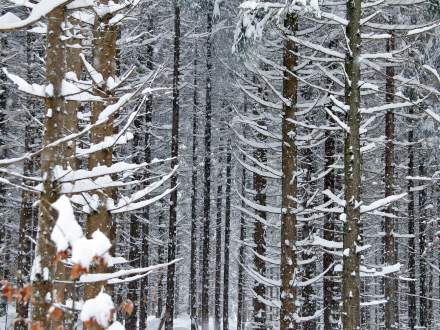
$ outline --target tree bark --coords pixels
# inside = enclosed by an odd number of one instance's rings
[[[408,194],[408,234],[412,236],[408,240],[408,276],[412,279],[416,280],[416,268],[415,255],[416,251],[415,242],[415,215],[414,211],[415,207],[415,197],[413,189],[414,187],[414,180],[408,180],[407,190]],[[415,328],[417,320],[416,297],[416,284],[413,280],[408,282],[408,288],[409,292],[408,299],[408,326],[410,330],[416,329]],[[414,135],[414,120],[410,118],[409,121],[410,128],[408,134],[408,176],[412,178],[415,174],[415,155],[414,144],[415,140]],[[410,107],[409,112],[410,117],[414,115],[414,109]]]
[[[197,220],[197,166],[198,168],[197,162],[198,158],[197,154],[198,146],[197,140],[198,128],[198,116],[199,98],[198,93],[197,58],[198,54],[197,49],[197,45],[195,45],[195,50],[193,66],[194,72],[193,110],[192,127],[192,179],[191,184],[192,184],[191,207],[191,255],[190,278],[190,308],[191,330],[198,330],[197,319]]]
[[[103,81],[107,82],[108,78],[116,76],[117,62],[117,52],[118,26],[109,23],[114,14],[109,14],[101,17],[96,14],[95,19],[92,51],[94,68],[98,72],[103,76]],[[107,236],[112,243],[112,247],[111,251],[113,254],[115,247],[116,225],[110,213],[106,207],[108,198],[114,198],[116,193],[115,188],[111,188],[96,192],[100,200],[100,204],[97,210],[94,210],[88,215],[86,225],[86,234],[88,238],[98,229]],[[100,86],[94,86],[95,93],[103,98],[107,102],[92,102],[91,119],[92,124],[97,122],[99,116],[107,105],[111,103],[114,96],[114,92],[109,91],[104,84]],[[113,162],[113,148],[107,148],[90,154],[88,166],[89,170],[101,165],[111,166]],[[90,143],[96,144],[104,141],[105,138],[114,134],[114,115],[104,124],[91,130],[90,137]],[[88,299],[94,298],[100,291],[104,283],[99,283],[85,286],[85,298]],[[108,267],[103,265],[92,268],[90,272],[106,272]],[[100,0],[100,4],[108,6],[109,0]]]
[[[281,261],[280,265],[281,287],[280,295],[281,299],[280,322],[280,330],[298,329],[297,320],[294,319],[297,314],[297,290],[295,283],[298,270],[297,263],[296,243],[297,239],[297,197],[298,193],[297,189],[297,175],[298,171],[296,137],[296,125],[291,121],[296,119],[296,111],[298,82],[296,77],[290,73],[294,72],[297,62],[297,58],[295,54],[297,51],[297,45],[287,37],[297,32],[298,28],[298,18],[297,14],[293,12],[289,12],[284,21],[284,26],[286,35],[284,43],[283,54],[284,75],[283,86],[283,97],[291,103],[289,105],[283,102],[282,133],[282,204],[281,227]]]
[[[54,275],[54,266],[53,261],[56,251],[50,237],[57,218],[57,212],[52,208],[52,204],[58,199],[60,195],[54,172],[54,167],[62,165],[62,153],[60,145],[43,149],[41,157],[41,171],[43,179],[43,191],[40,196],[39,209],[39,230],[37,243],[35,263],[39,264],[40,273],[35,274],[33,286],[34,288],[33,321],[39,323],[43,329],[50,329],[51,322],[47,315],[51,302],[46,298],[52,294]],[[48,83],[53,86],[53,95],[46,98],[46,105],[45,130],[43,140],[45,146],[57,140],[62,137],[63,118],[66,107],[65,101],[62,95],[62,81],[65,76],[65,49],[62,40],[63,32],[62,25],[65,20],[66,11],[64,6],[60,6],[48,14],[46,73]]]
[[[171,156],[173,159],[170,167],[174,168],[178,165],[179,145],[179,121],[180,73],[180,32],[181,34],[180,6],[179,1],[174,0],[174,27],[175,31],[174,40],[174,62],[173,85],[173,103],[172,126]],[[177,184],[178,178],[176,172],[171,179],[171,185],[174,189],[170,197],[170,211],[169,224],[168,247],[168,262],[173,261],[176,257],[176,233],[177,211],[178,194],[177,193]],[[173,320],[175,305],[175,264],[168,266],[167,277],[167,288],[166,311],[167,318],[165,328],[167,330],[173,330]]]
[[[229,277],[230,243],[230,234],[231,200],[232,172],[232,166],[231,164],[232,160],[231,139],[232,138],[228,137],[227,147],[226,162],[226,170],[225,213],[224,238],[224,256],[223,265],[224,269],[223,274],[223,330],[229,330]]]
[[[203,243],[202,278],[202,299],[201,303],[202,321],[201,319],[202,330],[208,330],[209,326],[209,265],[210,239],[209,235],[210,231],[210,206],[211,184],[211,130],[212,108],[212,72],[213,68],[212,61],[213,42],[212,29],[212,19],[213,5],[212,0],[207,0],[205,5],[207,14],[207,37],[208,37],[206,45],[206,67],[207,71],[206,82],[206,94],[205,99],[206,103],[205,114],[205,136],[204,167],[204,190],[203,225]]]
[[[343,308],[342,315],[343,329],[348,330],[357,330],[360,326],[360,255],[356,248],[361,245],[360,238],[360,209],[358,205],[361,201],[361,164],[360,141],[360,125],[361,121],[360,108],[361,97],[359,84],[360,78],[361,30],[361,0],[347,0],[347,14],[348,24],[346,30],[348,48],[346,52],[345,70],[347,78],[345,84],[345,103],[349,107],[346,122],[349,129],[346,133],[344,144],[344,178],[346,207],[345,205],[343,232],[343,245],[344,251],[343,255],[342,302]]]
[[[217,165],[219,172],[216,178],[217,183],[218,181],[217,190],[217,195],[216,206],[217,210],[216,225],[216,245],[215,249],[216,257],[215,267],[214,300],[214,330],[220,330],[221,322],[221,282],[222,260],[221,256],[222,246],[222,205],[223,199],[222,173],[223,169],[222,164],[222,157],[220,156]],[[219,151],[220,155],[223,153],[223,149],[220,146]]]
[[[385,158],[385,173],[384,177],[385,183],[385,197],[394,195],[394,142],[395,134],[394,113],[392,109],[386,112],[385,123],[385,137],[386,139],[384,160]],[[392,274],[384,278],[384,289],[387,302],[385,306],[385,329],[398,329],[398,279]],[[384,217],[384,229],[385,233],[384,244],[385,249],[384,253],[385,259],[385,264],[389,266],[393,265],[397,262],[396,245],[394,234],[394,219],[391,217]],[[386,70],[386,103],[391,105],[394,101],[395,95],[395,90],[394,77],[395,71],[393,66],[390,63]],[[395,38],[392,30],[390,33],[392,37],[387,42],[386,52],[392,52],[395,48]],[[386,210],[389,215],[394,213],[392,205],[389,205]]]

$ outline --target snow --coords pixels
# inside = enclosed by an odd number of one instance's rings
[[[85,301],[82,309],[80,314],[80,318],[82,322],[91,321],[97,322],[100,326],[104,328],[108,328],[110,324],[108,324],[112,321],[115,308],[114,304],[110,296],[102,291],[95,297],[86,301]],[[114,329],[118,329],[117,327]]]
[[[56,8],[70,1],[71,0],[41,0],[38,4],[34,5],[30,14],[26,19],[22,20],[15,15],[9,12],[0,17],[0,31],[7,31],[20,29],[28,26],[38,21],[48,14]]]
[[[83,237],[73,242],[72,247],[72,255],[71,260],[73,264],[80,264],[83,268],[88,269],[93,262],[96,257],[101,257],[106,260],[110,260],[110,255],[109,257],[108,252],[112,246],[110,241],[99,229],[92,234],[92,238],[90,239]]]
[[[69,247],[73,245],[76,240],[80,239],[83,235],[82,228],[78,223],[75,218],[74,211],[69,198],[63,195],[54,203],[52,205],[58,213],[58,217],[54,228],[51,234],[51,240],[55,243],[58,252],[62,251],[66,251]]]

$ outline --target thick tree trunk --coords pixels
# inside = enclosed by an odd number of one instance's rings
[[[207,70],[206,83],[206,95],[205,99],[206,103],[205,116],[205,133],[204,170],[204,190],[203,225],[203,243],[202,278],[202,296],[201,307],[202,321],[201,319],[202,330],[208,330],[209,326],[209,281],[210,275],[209,270],[210,234],[210,206],[211,184],[211,129],[212,107],[212,72],[213,68],[212,61],[213,42],[212,29],[212,20],[213,4],[212,0],[207,0],[205,5],[207,14],[207,33],[206,56],[206,66]]]
[[[346,123],[349,129],[346,133],[344,145],[344,171],[345,199],[346,203],[344,215],[343,242],[344,253],[343,257],[342,292],[342,301],[343,309],[342,313],[343,329],[348,330],[357,330],[360,326],[360,255],[356,247],[361,246],[360,237],[360,209],[358,205],[361,201],[361,163],[360,140],[360,126],[361,122],[360,107],[361,100],[359,83],[360,79],[361,29],[360,25],[362,0],[347,0],[347,14],[348,24],[346,29],[347,45],[345,69],[346,75],[345,102],[348,108]]]
[[[298,172],[296,137],[296,125],[291,121],[295,119],[298,82],[296,77],[289,72],[293,72],[297,63],[297,58],[295,54],[297,50],[297,45],[287,37],[297,32],[298,28],[298,17],[296,13],[291,12],[285,17],[284,26],[287,34],[284,41],[283,58],[283,64],[285,68],[283,84],[283,97],[291,103],[288,105],[284,103],[283,107],[282,128],[282,204],[281,227],[281,261],[280,268],[281,286],[280,295],[281,299],[280,322],[280,330],[298,329],[298,326],[294,316],[298,314],[297,309],[297,289],[295,286],[295,281],[298,270],[297,263],[296,243],[297,239],[297,219],[296,215],[297,207],[297,177],[296,173]]]
[[[60,145],[44,149],[41,156],[41,172],[44,179],[39,205],[39,230],[37,243],[35,263],[39,264],[42,273],[35,274],[34,283],[34,297],[32,321],[39,323],[43,329],[50,329],[51,322],[47,315],[51,302],[46,298],[52,294],[54,275],[54,265],[53,261],[56,251],[50,237],[57,218],[56,212],[51,206],[59,197],[59,186],[55,180],[54,169],[56,165],[62,166],[62,155]],[[53,86],[53,96],[46,98],[46,105],[47,113],[45,119],[45,130],[42,144],[47,145],[57,140],[62,136],[63,118],[66,108],[65,100],[62,96],[62,81],[65,75],[65,49],[62,40],[63,33],[62,26],[65,19],[66,11],[64,5],[53,10],[48,16],[46,72],[48,83]]]
[[[195,50],[193,67],[194,71],[193,111],[192,126],[192,179],[191,184],[192,184],[191,207],[191,255],[190,278],[190,300],[189,298],[190,306],[191,330],[198,330],[197,321],[197,220],[197,169],[198,165],[197,162],[198,158],[197,155],[198,145],[197,141],[198,127],[198,116],[199,98],[198,94],[197,59],[198,54],[197,51],[197,45],[195,45]]]
[[[217,183],[218,181],[217,190],[217,195],[216,206],[217,210],[216,221],[216,244],[215,251],[216,255],[215,268],[214,299],[214,330],[220,330],[221,322],[221,282],[222,260],[221,256],[222,248],[222,209],[223,197],[222,174],[223,170],[222,163],[222,157],[220,156],[218,160],[217,167],[219,172],[216,178]],[[219,154],[221,155],[224,149],[219,148]]]
[[[225,213],[224,238],[224,256],[223,265],[224,269],[223,274],[223,330],[229,330],[229,277],[230,243],[230,236],[231,204],[231,197],[232,175],[232,167],[231,163],[232,159],[231,140],[229,136],[227,144],[226,165],[226,170]]]
[[[386,139],[384,160],[385,158],[385,173],[384,177],[385,185],[385,197],[394,195],[394,143],[395,133],[394,114],[393,110],[389,110],[386,114],[385,123],[385,137]],[[385,313],[384,317],[385,325],[385,329],[398,329],[398,297],[397,293],[398,285],[398,279],[392,274],[384,279],[384,289],[387,302],[385,306]],[[385,264],[391,266],[397,262],[396,245],[394,234],[394,219],[391,217],[384,217],[384,229],[385,233],[384,242],[384,248]],[[395,91],[394,77],[395,71],[391,63],[386,69],[386,103],[391,105],[394,101]],[[395,48],[395,43],[394,34],[391,30],[391,37],[387,42],[387,52],[392,52]],[[389,214],[393,214],[393,208],[391,204],[385,211]]]
[[[173,158],[171,165],[173,169],[178,165],[179,145],[179,120],[180,70],[180,31],[181,33],[180,6],[179,1],[174,0],[174,27],[175,31],[174,40],[174,62],[173,85],[173,101],[172,130],[171,155]],[[171,177],[171,187],[175,188],[171,194],[170,199],[169,236],[168,234],[168,262],[173,261],[176,257],[176,233],[177,211],[178,194],[177,193],[177,172]],[[175,299],[174,295],[175,289],[175,264],[168,266],[167,277],[166,319],[165,330],[172,330],[175,305]]]
[[[93,61],[94,67],[103,77],[103,81],[107,82],[108,78],[115,77],[117,62],[117,48],[116,43],[119,35],[117,26],[109,24],[113,15],[106,15],[102,17],[96,15],[94,27],[93,50]],[[116,235],[116,226],[110,213],[106,207],[107,203],[107,199],[115,196],[116,192],[114,188],[105,189],[101,192],[96,192],[100,199],[100,204],[97,210],[93,210],[87,217],[86,230],[87,237],[90,237],[98,229],[109,238],[113,246],[110,252],[114,252]],[[106,100],[106,102],[93,102],[91,112],[91,122],[95,124],[102,112],[113,100],[114,93],[107,90],[106,85],[104,84],[100,86],[95,86],[95,92]],[[111,166],[113,161],[112,157],[113,151],[112,147],[92,153],[90,156],[88,166],[89,170],[101,165]],[[102,125],[91,130],[90,141],[93,144],[103,142],[106,137],[111,136],[114,132],[114,117],[108,120],[106,124]],[[99,283],[85,286],[85,298],[88,299],[94,298],[100,291],[104,283]],[[106,272],[108,267],[103,265],[92,268],[92,272]],[[108,5],[108,0],[100,0],[100,4],[104,5]]]

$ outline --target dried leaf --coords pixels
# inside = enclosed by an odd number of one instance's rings
[[[56,321],[60,321],[62,319],[63,313],[62,309],[58,307],[51,307],[49,311],[49,316],[52,320]]]
[[[121,304],[120,309],[122,312],[130,316],[133,313],[134,309],[134,305],[132,301],[128,299],[129,300],[127,300]]]
[[[78,279],[81,275],[86,273],[88,271],[79,264],[74,264],[76,265],[73,265],[70,276],[72,280],[74,280]]]
[[[41,322],[33,322],[31,325],[30,330],[44,330],[43,326],[42,326]]]
[[[16,291],[8,281],[4,281],[3,284],[2,291],[3,297],[4,295],[8,302],[9,303],[11,303]]]

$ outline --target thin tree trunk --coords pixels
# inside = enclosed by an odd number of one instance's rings
[[[225,212],[224,239],[224,256],[223,265],[224,269],[223,274],[223,330],[229,330],[229,271],[230,249],[230,235],[231,199],[232,173],[232,167],[231,163],[232,159],[231,143],[231,139],[232,138],[228,137],[227,147],[226,162],[226,171]]]
[[[173,85],[173,103],[172,126],[172,132],[171,155],[173,159],[170,167],[174,168],[178,165],[179,145],[179,96],[180,92],[179,88],[180,78],[180,31],[181,33],[180,6],[179,1],[174,0],[174,27],[175,31],[174,40],[174,62]],[[171,187],[175,189],[171,192],[170,201],[169,233],[168,240],[168,262],[173,261],[176,257],[176,233],[177,211],[178,194],[177,193],[177,172],[171,177]],[[173,330],[173,320],[175,305],[175,264],[168,266],[167,277],[167,288],[166,311],[167,318],[165,328],[167,330]]]
[[[419,286],[420,324],[419,324],[422,329],[427,328],[428,324],[428,298],[427,284],[429,281],[429,275],[426,262],[426,252],[427,228],[426,224],[427,222],[426,206],[427,200],[427,191],[424,189],[419,192],[419,251],[420,255],[419,260]],[[419,177],[426,177],[426,171],[424,163],[425,159],[422,152],[419,152]]]
[[[245,259],[245,247],[244,245],[246,237],[246,223],[245,213],[242,211],[240,215],[240,244],[238,258],[237,294],[237,330],[243,330],[245,318],[244,313],[244,301],[245,297],[244,293],[245,275],[244,269]],[[246,170],[243,166],[241,178],[241,195],[245,198],[246,190]],[[247,112],[247,98],[245,95],[243,105],[243,113],[246,114]],[[242,199],[241,204],[243,210],[246,206]],[[243,155],[243,161],[245,161],[247,156]],[[243,132],[243,136],[246,136],[246,132]]]
[[[394,192],[394,140],[395,136],[394,129],[394,113],[392,109],[386,112],[385,125],[385,136],[386,140],[385,149],[385,197],[392,196]],[[385,277],[384,282],[385,297],[387,300],[385,307],[385,329],[398,329],[398,298],[397,293],[398,285],[398,281],[395,276],[392,275]],[[391,217],[384,217],[384,224],[385,236],[384,241],[385,249],[384,253],[386,265],[391,266],[397,262],[396,245],[394,234],[394,219]],[[391,105],[394,101],[395,90],[394,79],[395,70],[391,63],[386,69],[386,103]],[[392,52],[395,48],[395,43],[394,34],[391,30],[391,37],[387,42],[387,52]],[[385,211],[389,214],[393,214],[393,208],[391,204]]]
[[[214,316],[214,330],[220,330],[221,322],[221,280],[222,260],[221,256],[222,240],[222,197],[223,192],[222,179],[222,157],[220,156],[218,160],[218,164],[219,172],[216,178],[217,183],[218,181],[217,190],[217,197],[216,206],[217,210],[216,225],[216,246],[215,251],[216,255],[215,268],[215,277],[214,290],[215,294],[214,301],[214,307],[215,311]],[[221,155],[224,149],[219,148],[219,154]]]
[[[152,124],[153,106],[153,96],[150,94],[146,103],[144,124],[145,128],[144,145],[144,160],[147,164],[151,162]],[[148,315],[148,299],[149,295],[148,280],[148,276],[141,279],[140,288],[139,324],[139,329],[145,329]],[[149,226],[148,222],[150,221],[150,208],[146,207],[143,212],[144,222],[141,227],[142,233],[142,254],[141,259],[142,267],[148,267],[150,254],[149,247]],[[154,48],[152,44],[149,44],[147,50],[147,69],[151,72],[154,68],[153,64]],[[154,27],[154,22],[152,14],[148,14],[149,24],[149,33],[152,34]]]
[[[195,45],[195,50],[193,67],[194,71],[193,111],[192,134],[192,177],[191,216],[191,255],[190,278],[190,308],[191,330],[198,330],[197,321],[197,166],[198,168],[197,161],[198,159],[197,154],[198,146],[197,142],[198,126],[198,111],[199,103],[198,88],[197,65],[197,58],[198,54],[197,49],[197,45]]]
[[[408,325],[410,330],[415,329],[417,319],[416,300],[416,285],[415,281],[416,277],[415,270],[415,255],[416,251],[415,244],[415,216],[414,212],[415,204],[415,196],[413,191],[414,183],[412,180],[408,180],[408,184],[407,188],[408,194],[408,234],[412,236],[408,240],[408,277],[415,280],[408,281],[408,287],[409,291],[408,298]],[[408,176],[412,178],[415,174],[415,166],[414,135],[414,121],[410,118],[409,122],[410,128],[408,135]],[[414,115],[414,109],[410,107],[409,113],[410,117]]]
[[[207,20],[207,35],[208,37],[206,47],[206,66],[207,70],[206,85],[206,95],[205,99],[206,103],[205,116],[205,140],[204,163],[204,199],[203,222],[203,250],[202,273],[202,299],[201,303],[202,315],[202,330],[208,330],[209,324],[209,265],[210,239],[209,235],[210,229],[210,207],[211,185],[211,128],[212,106],[212,71],[213,67],[212,62],[213,40],[212,31],[212,19],[213,5],[212,0],[206,0]]]
[[[343,242],[344,254],[343,258],[342,299],[343,309],[342,313],[343,329],[348,330],[357,330],[360,326],[360,255],[356,247],[361,246],[360,237],[360,209],[358,205],[361,201],[361,164],[360,141],[360,128],[361,118],[359,109],[361,100],[359,83],[360,79],[361,29],[360,23],[361,19],[361,0],[347,0],[347,14],[348,24],[346,29],[347,43],[345,70],[347,76],[345,84],[345,102],[348,108],[347,123],[349,130],[346,134],[344,145],[344,170],[345,198],[346,204],[343,231]]]
[[[54,146],[43,150],[41,157],[41,171],[43,179],[43,191],[40,196],[39,209],[39,230],[37,243],[35,263],[39,264],[38,269],[44,270],[45,274],[40,273],[35,274],[34,285],[34,299],[32,320],[39,323],[43,329],[50,329],[51,322],[47,315],[51,302],[46,298],[52,295],[54,271],[53,259],[56,251],[50,237],[57,218],[57,212],[52,208],[52,204],[60,198],[59,187],[55,179],[54,168],[62,163],[60,146]],[[61,137],[64,116],[66,105],[62,93],[62,81],[65,75],[65,50],[62,40],[63,32],[62,25],[65,20],[66,11],[64,6],[60,6],[48,14],[46,73],[48,83],[53,86],[53,96],[46,99],[46,107],[48,114],[45,118],[45,130],[43,140],[43,145],[48,145]]]
[[[296,77],[289,72],[293,72],[297,63],[297,58],[295,54],[297,50],[296,44],[286,36],[284,43],[283,56],[283,64],[285,68],[283,84],[283,97],[291,103],[288,105],[284,103],[283,107],[282,128],[282,202],[281,229],[281,261],[280,266],[281,286],[280,295],[281,299],[280,322],[280,330],[298,329],[296,317],[297,313],[297,289],[295,286],[295,279],[298,271],[297,266],[297,255],[296,251],[297,231],[297,219],[296,215],[297,207],[297,166],[296,125],[294,124],[297,100],[297,94],[298,82]],[[298,17],[296,13],[292,12],[287,14],[284,23],[284,27],[289,34],[295,34],[298,29]]]
[[[323,263],[323,269],[329,269],[323,281],[324,306],[329,307],[324,309],[324,330],[332,330],[337,326],[339,305],[335,298],[338,287],[336,274],[334,271],[334,267],[331,267],[335,260],[333,254],[328,252],[324,252]],[[325,133],[325,144],[324,148],[325,158],[325,169],[329,170],[335,161],[335,154],[336,150],[335,145],[335,133],[327,130]],[[324,239],[330,241],[335,241],[335,224],[336,220],[333,214],[329,213],[325,216],[324,225]],[[330,170],[324,177],[324,190],[335,192],[335,177],[334,170]],[[330,198],[324,194],[324,204],[330,202]],[[328,123],[332,120],[327,113],[327,121]]]
[[[27,190],[23,190],[20,211],[19,234],[17,265],[17,285],[20,289],[29,281],[29,277],[32,260],[31,256],[32,250],[32,246],[31,239],[33,235],[32,222],[34,217],[33,204],[35,198],[33,194]],[[33,151],[33,147],[38,134],[38,130],[34,121],[35,111],[36,108],[34,102],[30,101],[27,104],[30,117],[25,127],[25,153]],[[33,77],[31,65],[36,61],[34,48],[35,36],[29,33],[26,37],[26,55],[28,66],[27,72],[28,80],[31,81]],[[27,330],[29,326],[25,323],[28,316],[28,305],[21,303],[16,306],[17,316],[17,320],[14,324],[14,330]],[[32,176],[34,172],[34,160],[26,159],[23,166],[23,175],[28,176]],[[6,104],[3,102],[3,97],[0,101],[0,109],[4,109]],[[30,185],[33,183],[25,180],[23,184]],[[0,118],[0,123],[3,123],[4,119]],[[2,129],[1,136],[5,136]]]

